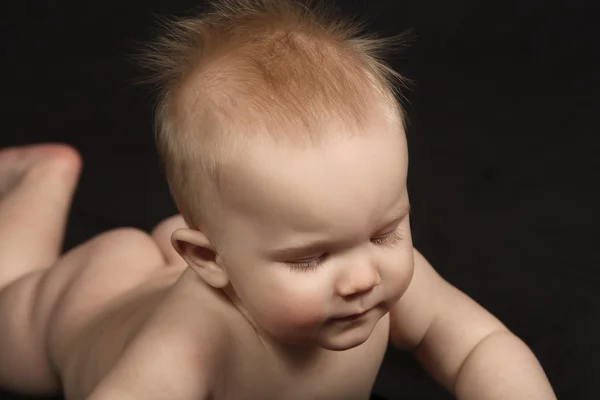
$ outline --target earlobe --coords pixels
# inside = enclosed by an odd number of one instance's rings
[[[214,247],[204,233],[186,228],[182,228],[173,232],[171,239],[175,249],[194,271],[207,283],[214,288],[221,289],[229,284],[229,280],[226,272],[219,261],[219,257]]]

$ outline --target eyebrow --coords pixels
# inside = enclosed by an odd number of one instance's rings
[[[296,245],[269,251],[270,256],[276,259],[292,259],[296,257],[315,255],[322,252],[331,247],[332,242],[325,240],[320,240],[309,243]],[[406,204],[396,210],[392,219],[378,230],[377,232],[382,231],[391,226],[397,224],[407,216],[410,214],[411,209],[410,204]]]

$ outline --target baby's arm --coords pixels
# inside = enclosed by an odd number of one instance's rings
[[[402,349],[410,349],[421,364],[434,378],[461,400],[539,399],[544,400],[556,398],[544,372],[531,350],[499,321],[474,301],[441,278],[423,257],[415,249],[415,269],[413,281],[405,294],[391,311],[390,337],[393,344]]]

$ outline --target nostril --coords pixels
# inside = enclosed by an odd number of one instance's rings
[[[363,263],[359,263],[357,267],[345,269],[344,273],[338,282],[336,290],[338,295],[344,298],[350,297],[351,298],[367,293],[382,283],[382,279],[378,269],[373,265]]]
[[[373,289],[374,288],[368,288],[370,289],[360,291],[356,291],[350,294],[343,296],[343,298],[347,301],[354,301],[370,293]]]
[[[379,274],[377,274],[377,276],[374,287],[379,286],[382,282],[382,280]]]

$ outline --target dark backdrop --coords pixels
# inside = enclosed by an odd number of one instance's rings
[[[561,399],[598,399],[594,386],[599,367],[600,299],[599,257],[598,253],[597,134],[600,124],[597,118],[600,108],[597,40],[599,36],[597,1],[576,0],[545,1],[405,0],[337,0],[340,10],[369,17],[371,28],[389,36],[412,27],[417,37],[410,51],[391,59],[393,66],[416,82],[415,90],[407,93],[411,163],[409,182],[414,211],[413,224],[415,243],[444,277],[492,311],[535,350]],[[11,1],[0,4],[1,147],[40,141],[62,141],[72,144],[83,153],[85,168],[73,207],[66,240],[67,248],[107,229],[128,224],[147,229],[174,212],[153,147],[151,96],[146,88],[134,85],[141,72],[128,59],[138,42],[150,39],[155,26],[152,14],[184,14],[199,3],[189,0],[96,2],[68,0]],[[375,389],[389,399],[448,399],[409,358],[390,349]]]

